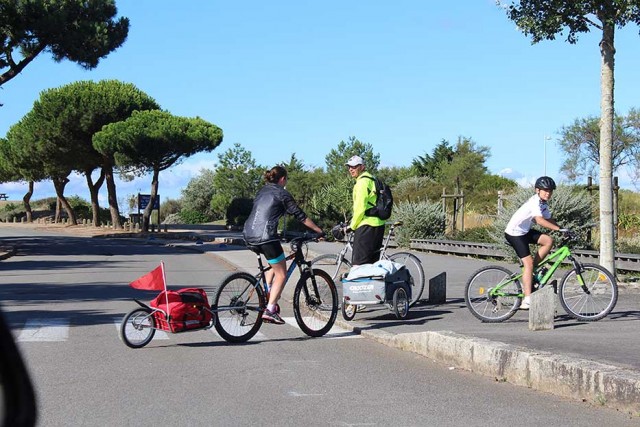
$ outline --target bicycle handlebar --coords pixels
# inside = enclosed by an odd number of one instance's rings
[[[320,233],[308,232],[303,232],[301,235],[297,234],[293,235],[290,233],[283,234],[282,237],[286,243],[292,243],[296,242],[303,243],[311,241],[317,241],[322,238],[326,236],[325,232]]]

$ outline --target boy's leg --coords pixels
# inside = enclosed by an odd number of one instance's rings
[[[525,297],[528,297],[532,292],[533,270],[533,266],[534,262],[533,257],[530,255],[525,257],[521,258],[523,265],[523,270],[522,281],[523,289]]]
[[[546,234],[541,234],[538,239],[537,243],[539,246],[534,259],[534,265],[538,265],[540,261],[544,259],[550,252],[552,248],[553,244],[553,238]]]

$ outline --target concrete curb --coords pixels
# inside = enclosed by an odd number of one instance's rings
[[[370,331],[362,330],[362,334],[383,344],[406,351],[410,351],[447,364],[476,373],[495,378],[499,382],[503,381],[568,398],[585,401],[623,411],[636,416],[640,415],[640,375],[637,371],[572,357],[536,351],[499,342],[470,337],[448,331],[411,333],[395,335],[380,331]]]

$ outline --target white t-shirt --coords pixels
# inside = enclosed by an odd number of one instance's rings
[[[514,213],[505,229],[505,233],[506,233],[512,236],[522,236],[529,232],[533,223],[533,218],[541,216],[546,219],[550,219],[551,215],[547,203],[541,200],[537,194],[530,198]]]

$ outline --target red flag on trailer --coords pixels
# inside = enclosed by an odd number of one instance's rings
[[[163,266],[162,262],[158,267],[153,270],[130,283],[130,286],[137,289],[146,290],[166,290]]]

